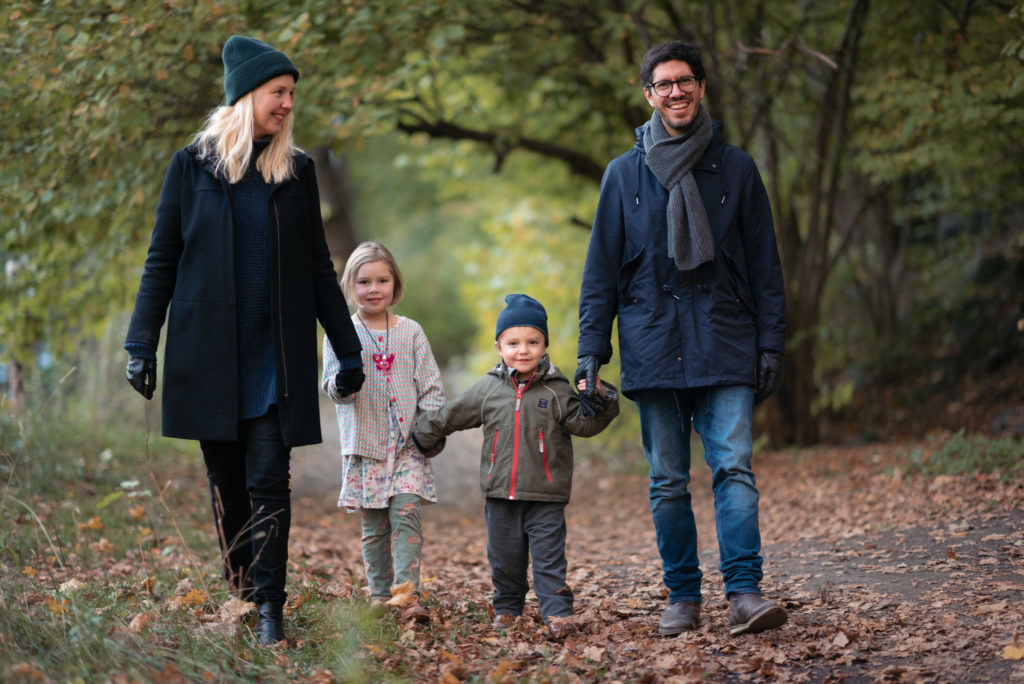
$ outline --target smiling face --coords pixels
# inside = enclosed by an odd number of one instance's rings
[[[667,133],[672,137],[679,135],[692,124],[697,115],[705,89],[705,81],[699,81],[697,87],[690,93],[683,93],[678,85],[673,85],[669,94],[663,97],[659,96],[649,87],[644,90],[648,102],[659,114]],[[693,71],[687,62],[678,60],[669,60],[659,64],[653,69],[651,82],[666,81],[676,81],[685,77],[694,77]]]
[[[274,135],[280,132],[287,117],[291,115],[294,103],[295,91],[295,78],[289,74],[283,74],[268,81],[257,88],[253,92],[254,137],[258,139]]]
[[[394,283],[394,277],[388,264],[383,261],[372,261],[362,265],[357,272],[354,284],[354,299],[359,313],[365,320],[376,320],[384,315],[386,310],[393,303]]]
[[[530,326],[514,326],[503,330],[495,344],[505,365],[514,370],[521,376],[528,375],[537,369],[546,351],[544,332]]]

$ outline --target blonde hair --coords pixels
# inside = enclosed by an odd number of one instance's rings
[[[385,263],[391,271],[393,279],[393,297],[391,305],[395,305],[401,300],[404,290],[402,275],[395,259],[389,250],[381,244],[376,242],[363,242],[354,249],[347,261],[341,279],[341,287],[346,298],[350,303],[354,303],[355,282],[360,268],[366,264],[380,261]]]
[[[221,105],[214,109],[207,118],[205,125],[194,137],[193,142],[199,146],[199,159],[212,158],[215,162],[215,172],[224,177],[232,184],[239,182],[243,177],[252,157],[254,134],[254,91],[249,91],[233,105]],[[294,175],[294,155],[302,151],[294,145],[292,138],[293,116],[289,115],[284,120],[281,131],[272,137],[270,144],[258,158],[256,167],[267,183],[282,183]]]

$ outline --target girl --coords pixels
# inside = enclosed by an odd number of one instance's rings
[[[284,641],[283,621],[290,515],[289,463],[291,447],[321,442],[316,380],[316,322],[320,322],[342,360],[338,382],[341,394],[358,391],[362,381],[360,348],[325,242],[313,162],[292,143],[293,110],[298,71],[286,55],[258,39],[232,35],[223,46],[225,104],[215,109],[192,143],[174,154],[160,195],[150,246],[124,347],[130,353],[127,381],[148,400],[155,391],[159,333],[167,316],[162,421],[163,436],[198,440],[204,457],[225,574],[235,595],[258,604],[257,638],[262,645]]]
[[[336,401],[343,460],[342,486],[338,505],[351,511],[361,509],[363,559],[373,603],[382,604],[390,598],[391,586],[411,582],[418,594],[422,545],[421,503],[437,502],[432,465],[409,437],[419,413],[440,408],[444,403],[444,392],[438,367],[421,326],[411,319],[392,314],[388,308],[402,300],[403,288],[401,273],[391,253],[380,243],[366,242],[356,248],[347,261],[340,284],[347,299],[357,308],[352,320],[362,344],[366,381],[360,393],[346,396],[335,385],[339,365],[329,338],[324,341],[323,389]],[[429,620],[429,614],[418,599],[401,612],[402,619]]]

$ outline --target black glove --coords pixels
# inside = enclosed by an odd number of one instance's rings
[[[772,395],[778,388],[781,382],[784,357],[782,353],[772,350],[761,350],[759,354],[757,368],[754,404],[758,405]]]
[[[340,397],[345,397],[358,392],[361,388],[365,380],[365,375],[361,366],[340,371],[336,376],[335,381],[335,386],[337,393]]]
[[[153,396],[156,386],[157,365],[156,360],[137,357],[131,357],[126,368],[126,376],[127,380],[132,387],[146,399],[150,400]]]
[[[589,395],[580,391],[579,398],[583,415],[589,418],[592,418],[603,412],[605,405],[605,400],[599,393],[595,392]]]
[[[580,392],[581,396],[594,397],[597,389],[596,384],[597,376],[601,363],[597,356],[590,355],[578,357],[578,364],[574,379],[574,389],[577,389],[580,379],[586,378],[586,389]]]

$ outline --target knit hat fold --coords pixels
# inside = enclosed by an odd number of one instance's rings
[[[224,66],[224,83],[225,97],[227,105],[233,105],[243,96],[271,79],[284,74],[291,74],[298,82],[299,71],[285,54],[260,40],[244,36],[232,35],[225,43],[222,53],[222,59]]]
[[[544,334],[545,344],[548,344],[547,316],[544,307],[536,300],[524,294],[510,294],[505,297],[506,307],[499,315],[497,320],[495,337],[496,341],[506,329],[518,326],[529,326],[537,329]]]

